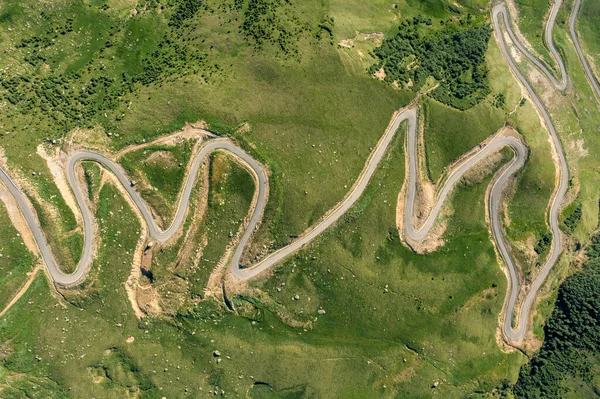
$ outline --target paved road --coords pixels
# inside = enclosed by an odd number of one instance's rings
[[[83,254],[75,272],[70,275],[63,274],[58,267],[37,220],[24,196],[5,171],[0,167],[0,178],[15,197],[39,247],[41,254],[53,280],[58,284],[68,286],[80,283],[85,277],[93,261],[95,224],[76,177],[75,168],[78,163],[85,160],[98,162],[111,171],[125,188],[147,224],[150,237],[159,242],[167,241],[180,227],[184,220],[193,186],[202,163],[209,154],[215,151],[229,152],[241,159],[256,175],[258,186],[257,202],[250,219],[248,226],[235,250],[230,263],[233,275],[239,279],[246,280],[254,277],[301,249],[334,224],[362,195],[402,122],[408,122],[406,147],[409,165],[403,230],[409,237],[417,242],[426,239],[448,195],[460,179],[467,171],[492,152],[504,147],[512,148],[515,156],[496,178],[490,192],[489,211],[494,239],[510,273],[509,297],[503,333],[510,342],[517,342],[522,339],[526,331],[528,316],[537,292],[561,253],[562,243],[558,220],[558,211],[567,188],[568,170],[560,141],[548,114],[535,92],[518,69],[506,48],[499,23],[503,21],[510,37],[524,55],[528,58],[560,89],[566,88],[567,76],[562,60],[552,44],[551,33],[558,8],[553,8],[546,32],[547,41],[561,72],[561,80],[555,79],[551,72],[523,47],[512,32],[504,5],[497,5],[492,11],[495,32],[503,54],[511,69],[524,87],[547,125],[559,160],[560,176],[557,189],[550,205],[549,218],[553,239],[549,257],[534,281],[521,307],[516,329],[512,324],[519,288],[519,282],[515,267],[507,249],[500,222],[500,204],[502,190],[510,176],[523,166],[527,155],[527,148],[516,138],[508,136],[497,136],[477,152],[464,160],[453,170],[438,194],[437,201],[427,220],[418,229],[414,224],[414,207],[417,179],[417,109],[409,108],[399,111],[371,154],[360,176],[347,196],[318,223],[293,242],[268,256],[250,268],[240,267],[240,260],[251,236],[258,224],[265,208],[268,177],[260,164],[244,151],[228,140],[214,140],[207,143],[194,158],[190,173],[186,179],[177,212],[171,225],[164,231],[158,227],[147,205],[131,185],[130,180],[121,167],[102,155],[91,151],[80,151],[70,156],[67,166],[67,178],[82,212],[84,235],[84,245]]]
[[[549,48],[550,52],[558,66],[560,73],[560,79],[557,79],[549,69],[541,61],[528,51],[516,36],[513,30],[509,19],[509,15],[503,3],[494,6],[492,10],[492,16],[497,34],[500,32],[498,22],[498,18],[502,19],[511,40],[521,53],[527,57],[538,69],[542,71],[557,89],[563,91],[567,85],[567,72],[561,57],[554,45],[552,34],[556,18],[562,2],[562,0],[557,0],[553,5],[546,25],[545,34],[545,41]]]
[[[504,21],[504,26],[512,40],[522,53],[536,65],[553,83],[558,90],[565,89],[567,77],[562,59],[554,48],[551,34],[560,0],[555,3],[550,16],[551,20],[546,24],[546,39],[561,72],[562,76],[560,81],[554,78],[551,72],[532,55],[516,38],[512,30],[504,4],[497,5],[492,10],[492,15],[496,37],[500,45],[503,55],[512,71],[526,91],[543,119],[549,133],[558,158],[559,174],[558,185],[553,196],[548,215],[553,238],[549,255],[533,282],[521,306],[516,327],[513,327],[513,321],[519,289],[519,282],[512,259],[508,255],[500,227],[495,228],[499,217],[496,210],[492,215],[492,222],[494,237],[510,272],[510,291],[503,328],[504,335],[511,342],[519,342],[525,335],[529,318],[529,313],[539,290],[562,251],[562,238],[559,226],[559,212],[561,203],[568,189],[568,169],[561,143],[554,126],[547,111],[537,95],[527,80],[519,70],[507,49],[499,22]]]
[[[83,191],[78,182],[75,170],[77,164],[82,161],[94,161],[100,163],[115,175],[127,192],[142,215],[148,227],[150,237],[159,242],[163,242],[169,239],[180,227],[184,220],[189,203],[191,193],[201,165],[206,157],[214,151],[227,151],[236,156],[248,165],[254,172],[258,180],[258,199],[247,228],[240,241],[240,247],[244,247],[248,241],[254,229],[259,222],[266,203],[266,186],[268,182],[268,178],[262,166],[249,155],[230,141],[216,140],[210,142],[201,149],[195,158],[189,174],[185,182],[179,205],[173,221],[168,229],[162,230],[156,223],[146,203],[131,185],[131,181],[122,168],[111,160],[100,154],[89,151],[82,151],[74,153],[68,160],[67,167],[67,178],[82,214],[84,237],[83,253],[74,273],[69,275],[65,274],[60,270],[36,218],[24,195],[6,172],[0,167],[0,179],[8,188],[16,200],[40,250],[41,255],[52,278],[57,284],[65,286],[75,285],[83,281],[93,261],[95,224],[92,214],[87,205]],[[233,271],[238,271],[237,262]]]
[[[596,78],[581,47],[576,30],[576,24],[577,16],[580,10],[581,0],[575,0],[571,14],[569,20],[569,30],[571,38],[573,42],[579,59],[586,75],[586,77],[596,96],[597,100],[600,100],[600,87]],[[560,3],[561,0],[556,1]]]

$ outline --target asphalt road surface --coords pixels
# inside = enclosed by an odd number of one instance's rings
[[[266,186],[268,182],[268,178],[262,166],[244,151],[229,141],[221,140],[215,140],[207,143],[199,152],[194,160],[189,174],[184,184],[183,192],[173,221],[167,230],[162,230],[156,223],[148,206],[131,184],[131,180],[120,166],[101,154],[89,151],[80,151],[75,153],[68,159],[67,170],[67,180],[74,194],[82,215],[84,238],[83,252],[75,272],[69,275],[65,274],[60,270],[36,218],[24,195],[6,172],[0,167],[0,178],[15,198],[40,250],[40,253],[52,279],[59,285],[70,286],[80,283],[85,277],[93,261],[95,224],[94,219],[86,202],[85,196],[76,176],[76,165],[82,161],[93,161],[98,162],[115,175],[129,195],[141,213],[148,228],[149,236],[158,242],[163,242],[169,239],[179,229],[185,218],[189,203],[193,185],[196,180],[200,167],[207,156],[215,151],[228,151],[240,159],[253,170],[258,180],[258,199],[246,230],[241,238],[240,247],[245,246],[249,239],[255,226],[259,223],[262,212],[266,204]]]
[[[506,316],[502,330],[509,342],[518,343],[525,335],[531,307],[538,291],[562,251],[562,237],[559,229],[558,212],[568,186],[568,170],[561,144],[549,115],[533,89],[517,67],[506,47],[502,33],[501,22],[518,49],[546,75],[559,90],[565,90],[567,83],[567,74],[563,62],[552,41],[552,29],[561,1],[557,1],[552,8],[544,35],[562,76],[558,79],[518,41],[511,27],[504,4],[496,5],[492,10],[494,29],[502,52],[513,73],[527,92],[546,125],[557,153],[560,177],[550,205],[548,215],[553,238],[549,256],[533,282],[521,306],[520,311],[516,313],[519,281],[515,266],[509,254],[502,230],[500,218],[502,191],[510,177],[525,164],[528,149],[516,138],[511,136],[497,136],[455,167],[438,193],[436,202],[425,222],[417,228],[414,223],[414,210],[417,182],[417,108],[407,108],[399,111],[368,159],[362,172],[346,197],[317,223],[290,244],[272,253],[251,267],[240,267],[241,257],[262,216],[267,200],[268,178],[263,166],[229,140],[212,140],[203,146],[195,158],[184,185],[173,223],[164,231],[156,223],[148,206],[135,190],[129,178],[121,167],[103,155],[89,151],[79,151],[70,156],[67,166],[67,178],[82,214],[84,237],[83,254],[73,275],[64,274],[57,265],[36,217],[24,195],[6,172],[0,167],[0,178],[15,198],[40,250],[41,255],[52,279],[59,285],[72,286],[83,281],[93,262],[95,223],[76,175],[76,164],[86,160],[98,162],[115,175],[139,210],[147,226],[150,238],[159,242],[167,241],[181,226],[187,211],[193,186],[197,178],[200,167],[208,155],[215,151],[229,152],[238,158],[253,171],[257,181],[257,200],[248,224],[230,261],[231,271],[236,278],[248,281],[304,247],[339,220],[356,202],[362,195],[402,122],[407,121],[406,151],[409,165],[403,230],[414,241],[422,241],[426,239],[448,195],[466,172],[490,154],[506,146],[513,150],[515,156],[497,175],[490,191],[489,212],[493,236],[501,255],[509,270],[509,297],[506,307]],[[590,82],[596,82],[578,43],[574,40]],[[581,0],[577,0],[570,22],[571,36],[576,39],[573,26]],[[516,327],[512,327],[514,314],[519,314]],[[598,93],[598,87],[595,83],[594,90]]]
[[[518,40],[512,30],[504,4],[499,4],[492,9],[492,16],[495,34],[503,54],[512,72],[527,92],[531,100],[542,118],[549,133],[558,158],[559,176],[558,185],[552,198],[548,214],[551,231],[553,236],[549,255],[533,281],[521,305],[516,326],[513,325],[519,290],[519,280],[512,260],[508,254],[500,228],[493,228],[496,224],[492,222],[494,237],[501,251],[502,256],[510,271],[510,292],[503,327],[503,333],[509,342],[517,343],[523,339],[525,335],[529,318],[529,313],[539,290],[562,251],[562,238],[559,226],[559,215],[560,207],[568,188],[568,169],[561,143],[554,126],[547,111],[531,86],[517,67],[514,60],[507,50],[500,24],[501,20],[511,39],[521,52],[537,66],[553,83],[557,89],[561,90],[566,87],[567,77],[563,61],[554,48],[551,32],[554,24],[554,20],[558,11],[557,3],[553,6],[549,21],[546,25],[546,38],[550,40],[548,44],[563,76],[560,81],[554,78],[551,72],[532,55]],[[492,216],[498,218],[497,210]]]

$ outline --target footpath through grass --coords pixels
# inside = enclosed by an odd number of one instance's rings
[[[7,212],[4,203],[0,202],[0,228],[0,311],[3,310],[26,280],[27,278],[26,274],[33,269],[35,258],[32,253],[28,250],[18,232],[13,226]]]

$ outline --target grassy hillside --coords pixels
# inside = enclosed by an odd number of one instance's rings
[[[523,0],[515,0],[514,3],[518,12],[518,28],[530,44],[535,52],[548,66],[552,67],[551,70],[555,70],[554,66],[554,62],[544,42],[544,33],[545,23],[552,4],[549,0],[535,0],[531,1]]]
[[[400,243],[396,227],[396,203],[404,175],[403,134],[399,134],[364,196],[336,227],[240,295],[230,298],[233,311],[204,292],[206,281],[247,213],[254,189],[249,173],[220,153],[213,155],[206,171],[210,187],[196,186],[182,238],[154,251],[150,269],[143,272],[140,295],[152,315],[137,320],[125,288],[141,227],[122,195],[110,182],[102,182],[99,168],[85,163],[84,179],[93,200],[101,239],[91,275],[82,288],[55,294],[42,274],[0,324],[0,395],[51,397],[142,398],[222,396],[235,397],[464,397],[492,391],[516,381],[524,357],[520,352],[504,353],[497,347],[496,334],[506,286],[485,220],[485,194],[492,175],[473,180],[451,195],[444,246],[429,255],[417,255]],[[479,0],[447,1],[402,0],[394,4],[381,1],[185,0],[179,1],[63,0],[47,4],[27,0],[17,3],[0,0],[0,105],[0,144],[11,168],[28,187],[50,241],[63,265],[73,267],[82,243],[74,217],[55,186],[43,159],[35,153],[39,143],[61,147],[72,135],[108,152],[143,143],[202,119],[211,131],[236,141],[270,169],[270,195],[263,224],[256,233],[252,253],[275,250],[310,226],[347,193],[394,111],[415,98],[415,90],[373,78],[369,67],[378,61],[372,53],[406,21],[425,16],[437,31],[444,21],[475,21],[483,27],[488,21],[487,3]],[[521,101],[521,93],[492,39],[484,50],[487,91],[465,112],[424,96],[425,139],[430,176],[436,179],[452,161],[506,123],[518,129],[532,150],[527,166],[518,178],[506,229],[518,255],[525,244],[531,249],[546,234],[545,208],[553,186],[553,169],[546,135],[530,103]],[[580,70],[574,70],[573,86],[586,96],[567,95],[552,110],[574,169],[581,213],[572,230],[573,243],[583,243],[597,223],[597,159],[578,154],[577,139],[594,155],[598,149],[596,114]],[[162,216],[172,212],[192,143],[153,147],[127,154],[119,161],[132,174],[160,191],[148,189],[144,196]],[[1,263],[0,267],[22,276],[27,264]],[[472,64],[457,80],[464,83],[473,77]],[[568,49],[563,29],[558,30],[559,45]],[[15,256],[29,260],[16,243]],[[577,206],[564,210],[565,223]],[[550,306],[536,320],[537,331]],[[567,49],[569,66],[576,61]]]
[[[19,232],[14,228],[8,215],[4,204],[0,202],[0,225],[3,226],[0,237],[0,312],[5,308],[15,294],[25,282],[27,273],[33,269],[35,259],[33,255],[29,252],[22,239]]]
[[[588,0],[582,0],[577,26],[577,30],[579,34],[579,38],[585,53],[590,63],[592,63],[594,71],[598,77],[598,65],[600,65],[600,30],[595,22],[600,15],[600,5],[596,2]]]

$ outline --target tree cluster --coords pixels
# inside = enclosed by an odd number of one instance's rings
[[[371,74],[384,67],[386,81],[404,84],[411,82],[413,90],[419,91],[430,76],[439,82],[439,87],[430,94],[435,98],[446,104],[459,109],[467,109],[478,103],[491,92],[486,78],[488,73],[485,63],[485,56],[492,29],[486,24],[477,24],[472,18],[468,17],[459,21],[450,20],[439,27],[434,26],[430,18],[418,17],[402,22],[397,33],[383,41],[382,45],[374,50],[373,54],[378,61],[370,68]]]
[[[578,202],[575,208],[571,214],[564,220],[564,225],[567,231],[569,232],[573,232],[581,219],[582,215],[582,203]]]
[[[177,28],[181,27],[184,23],[186,21],[193,18],[200,10],[204,4],[204,0],[181,0],[176,3],[177,5],[172,14],[169,23],[169,25]]]
[[[593,391],[594,368],[600,360],[598,356],[600,349],[600,281],[600,234],[593,237],[586,251],[587,259],[582,270],[568,277],[560,287],[554,309],[544,328],[545,340],[542,347],[529,363],[522,367],[518,380],[512,390],[517,398],[560,398],[580,384],[572,384],[569,381],[578,381],[584,385],[589,385]]]
[[[108,127],[107,114],[123,105],[125,96],[136,92],[141,85],[160,84],[169,78],[177,78],[196,73],[206,82],[219,67],[207,64],[207,54],[197,46],[188,44],[188,39],[179,34],[182,22],[198,13],[201,2],[197,0],[186,0],[175,5],[168,24],[168,28],[154,50],[139,59],[140,64],[135,74],[124,73],[119,60],[106,54],[106,50],[113,46],[126,46],[128,38],[122,35],[123,22],[115,21],[103,34],[106,40],[83,67],[75,71],[55,72],[48,66],[53,64],[56,54],[51,51],[58,37],[66,35],[74,35],[74,19],[41,13],[42,20],[49,26],[39,32],[18,42],[15,46],[21,53],[24,61],[35,67],[15,76],[0,72],[0,100],[5,100],[12,105],[11,111],[21,115],[42,116],[64,132],[77,127],[90,127],[100,123]],[[123,116],[119,112],[115,119],[120,120]]]
[[[548,232],[545,232],[540,239],[536,244],[534,248],[535,252],[539,255],[545,253],[548,248],[549,248],[551,243],[552,243],[552,233]]]
[[[298,58],[300,55],[298,43],[303,39],[312,38],[318,40],[329,37],[331,45],[333,38],[333,18],[324,16],[318,24],[310,20],[301,19],[295,7],[287,0],[234,0],[232,10],[241,13],[241,23],[239,27],[239,31],[249,45],[260,51],[267,45],[274,46],[284,58]]]

